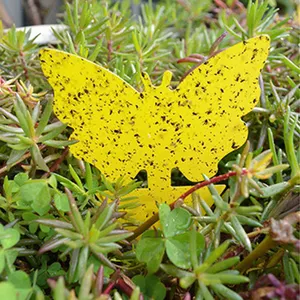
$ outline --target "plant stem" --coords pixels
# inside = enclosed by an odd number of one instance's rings
[[[66,147],[61,155],[53,164],[50,168],[50,171],[46,173],[41,177],[44,178],[48,178],[50,176],[51,172],[52,172],[56,171],[59,167],[60,165],[68,154],[69,153],[69,149],[70,148]]]
[[[109,295],[111,291],[115,286],[115,282],[110,282],[104,291],[103,294],[108,295]]]
[[[197,190],[208,185],[218,183],[226,180],[229,178],[237,175],[237,172],[235,171],[231,171],[229,172],[212,178],[208,180],[203,181],[199,183],[198,183],[186,192],[179,197],[178,200],[177,200],[170,205],[170,206],[173,210],[174,207],[174,204],[179,200],[184,200],[191,194]],[[244,169],[243,168],[241,175],[244,175],[248,173],[248,170]]]
[[[128,296],[132,296],[131,295],[133,291],[132,287],[131,287],[121,278],[119,278],[116,282],[116,287],[119,289]]]
[[[251,267],[252,263],[258,258],[262,256],[269,250],[275,246],[276,244],[268,234],[264,239],[249,255],[236,266],[236,269],[242,273],[244,272]]]

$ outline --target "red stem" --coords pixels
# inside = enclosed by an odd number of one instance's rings
[[[113,48],[112,47],[112,40],[108,40],[107,44],[108,54],[107,58],[108,62],[110,62],[112,57]]]
[[[203,181],[199,183],[198,183],[186,192],[179,197],[179,199],[177,200],[170,205],[171,208],[174,208],[173,207],[177,201],[180,199],[183,200],[191,194],[197,190],[205,186],[223,181],[227,180],[229,178],[237,175],[237,172],[235,171],[229,171],[231,172],[214,177],[211,179]],[[247,172],[248,171],[244,169],[241,175],[245,175]]]
[[[103,294],[109,295],[111,291],[115,286],[116,282],[112,281],[114,282],[110,282],[106,288],[103,292]]]
[[[110,293],[113,288],[117,288],[130,297],[133,291],[133,288],[126,283],[122,278],[117,278],[116,280],[112,280],[108,285],[104,291],[103,294],[109,295]]]
[[[122,278],[119,278],[116,282],[116,287],[118,288],[128,296],[132,296],[131,295],[133,291],[133,289],[127,284],[126,283]]]
[[[69,151],[69,149],[70,148],[66,147],[63,152],[61,156],[56,160],[50,168],[50,171],[46,173],[41,177],[44,178],[48,178],[50,176],[51,172],[53,172],[57,170],[67,155]]]
[[[28,70],[26,64],[26,62],[24,52],[20,51],[19,53],[20,55],[22,66],[23,64],[24,75],[27,81],[29,79]]]

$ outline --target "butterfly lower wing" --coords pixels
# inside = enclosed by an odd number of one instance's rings
[[[138,171],[134,163],[138,158],[136,149],[138,146],[134,137],[134,124],[140,103],[139,98],[139,93],[119,77],[108,70],[80,57],[57,50],[43,49],[40,53],[41,66],[44,73],[54,90],[54,112],[59,119],[74,129],[71,138],[78,140],[77,144],[71,146],[72,153],[78,158],[85,160],[99,168],[105,175],[115,181],[119,176],[128,175],[134,177]],[[127,159],[132,155],[132,160]]]
[[[190,130],[184,130],[181,136],[183,144],[187,144],[191,146],[180,148],[180,155],[184,161],[179,161],[178,166],[188,179],[195,181],[201,180],[201,173],[211,176],[217,171],[217,164],[222,157],[242,145],[247,138],[248,130],[240,118],[252,110],[259,100],[260,92],[258,81],[258,77],[268,55],[270,42],[268,36],[262,35],[238,44],[216,55],[190,73],[176,89],[176,95],[182,104],[182,115]]]

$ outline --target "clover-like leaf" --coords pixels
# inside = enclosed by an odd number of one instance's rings
[[[20,239],[20,235],[19,231],[13,228],[9,228],[5,229],[0,223],[0,243],[1,243],[3,248],[6,249],[13,247],[19,240]]]
[[[31,282],[29,277],[25,272],[21,271],[15,271],[8,276],[8,281],[13,284],[17,291],[18,299],[22,300],[26,300],[29,295],[29,294],[31,291]]]
[[[137,275],[132,278],[132,280],[136,285],[140,287],[140,289],[143,294],[145,300],[150,299],[162,300],[165,299],[166,293],[166,289],[164,285],[160,282],[159,278],[153,275],[146,275],[148,276],[144,277],[141,275]]]
[[[32,180],[30,180],[21,186],[20,191],[20,197],[22,202],[29,203],[34,210],[35,211],[40,215],[44,215],[49,210],[50,206],[50,202],[51,198],[49,188],[46,181]]]
[[[164,236],[167,238],[183,233],[190,227],[191,221],[191,214],[186,210],[182,208],[176,208],[173,210],[171,212],[169,206],[164,203],[160,205],[159,210],[159,215],[163,230]]]
[[[136,252],[136,256],[139,261],[144,262],[147,264],[147,268],[149,273],[155,273],[159,268],[159,266],[162,260],[165,250],[165,244],[163,239],[159,238],[143,238],[145,239],[141,239],[137,245]]]
[[[17,300],[17,292],[14,286],[14,285],[9,282],[1,282],[0,285],[0,299],[6,299],[13,300]]]
[[[166,240],[166,252],[171,262],[178,267],[186,269],[190,268],[192,266],[191,261],[191,255],[189,250],[191,235],[191,231],[174,236],[170,237]],[[196,252],[196,257],[199,257],[200,253],[204,250],[204,236],[197,232],[195,234],[196,241],[195,242],[197,251]]]

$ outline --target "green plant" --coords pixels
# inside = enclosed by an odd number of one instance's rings
[[[299,57],[298,45],[299,27],[296,10],[300,6],[289,1],[201,1],[191,0],[134,2],[138,15],[132,16],[131,1],[89,0],[66,1],[59,20],[67,29],[54,33],[59,42],[55,47],[88,59],[109,69],[139,90],[143,88],[139,73],[144,70],[150,74],[154,84],[159,84],[164,71],[168,69],[174,73],[171,84],[174,88],[192,69],[220,51],[246,38],[267,33],[271,38],[270,54],[259,79],[261,91],[260,103],[244,118],[249,130],[248,143],[220,160],[218,174],[192,186],[173,203],[160,205],[158,213],[139,225],[126,213],[141,203],[130,195],[133,190],[146,184],[145,174],[139,174],[136,180],[129,182],[125,177],[111,182],[92,166],[73,157],[67,147],[76,141],[69,141],[70,128],[58,121],[52,110],[53,94],[40,69],[38,52],[41,48],[30,35],[13,27],[0,34],[0,299],[49,299],[51,293],[53,299],[162,299],[166,298],[199,299],[297,299],[299,295],[299,211],[298,196],[300,183],[299,118]],[[197,189],[208,187],[214,201],[211,207],[197,193]],[[190,184],[178,170],[172,172],[173,185]],[[224,192],[220,195],[213,185],[220,182],[227,184]],[[192,194],[193,206],[185,205],[186,197]]]

